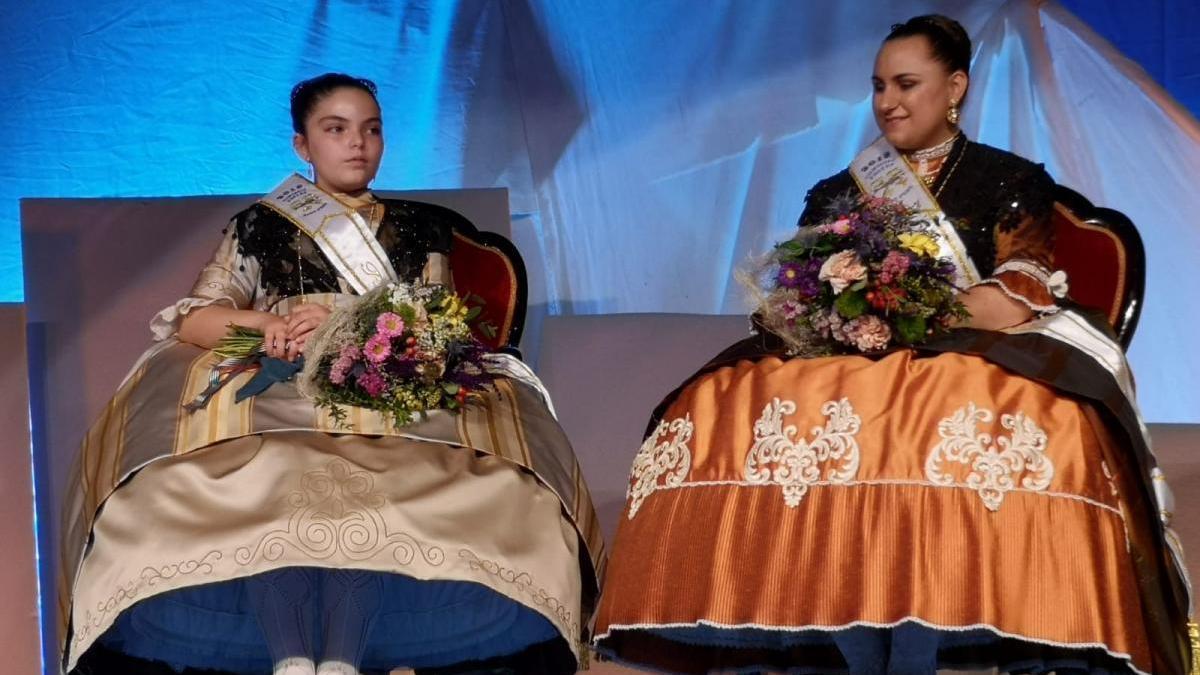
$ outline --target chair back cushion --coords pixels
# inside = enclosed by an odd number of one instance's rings
[[[1053,217],[1055,224],[1055,265],[1068,273],[1071,298],[1080,304],[1103,313],[1114,327],[1120,312],[1126,273],[1126,263],[1123,245],[1114,233],[1101,227],[1093,226],[1076,218],[1066,207],[1056,202]]]
[[[485,344],[495,349],[506,347],[516,348],[523,328],[527,292],[524,267],[517,251],[507,239],[497,233],[481,233],[471,228],[456,227],[450,255],[450,266],[456,292],[461,295],[472,294],[482,299],[484,303],[482,312],[477,323],[476,336]],[[477,326],[484,324],[494,327],[494,335],[488,335]]]
[[[1114,210],[1096,207],[1079,194],[1060,186],[1051,218],[1055,227],[1054,259],[1056,267],[1067,272],[1071,300],[1104,316],[1122,344],[1127,347],[1132,337],[1140,311],[1144,286],[1145,266],[1144,251],[1140,237],[1131,222],[1122,214]]]

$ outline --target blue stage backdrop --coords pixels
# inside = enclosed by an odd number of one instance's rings
[[[546,295],[536,299],[551,313],[659,311],[733,313],[745,311],[731,273],[742,260],[788,234],[812,182],[841,168],[873,135],[868,78],[874,51],[891,23],[931,10],[952,14],[965,24],[979,45],[964,126],[971,136],[1044,162],[1057,179],[1133,217],[1146,237],[1151,266],[1146,314],[1131,353],[1149,420],[1200,422],[1200,363],[1188,356],[1197,323],[1186,311],[1200,294],[1200,281],[1176,273],[1191,268],[1200,249],[1194,176],[1200,174],[1200,124],[1152,83],[1156,78],[1193,110],[1200,109],[1200,7],[1190,0],[1068,1],[1084,22],[1054,2],[1027,0],[910,0],[827,3],[760,0],[668,0],[652,3],[577,0],[263,0],[256,2],[159,2],[48,0],[9,4],[0,33],[7,54],[0,78],[6,101],[0,108],[0,301],[22,300],[18,198],[27,197],[161,196],[264,192],[301,165],[289,147],[288,93],[293,82],[332,69],[369,77],[379,82],[389,145],[377,188],[509,187],[516,239]],[[1151,76],[1121,56],[1088,27],[1089,22],[1141,61]]]

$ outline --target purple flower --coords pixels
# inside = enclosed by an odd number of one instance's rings
[[[802,299],[807,300],[811,300],[820,295],[822,288],[822,284],[819,278],[819,273],[823,263],[822,259],[815,258],[807,260],[804,264],[804,273],[802,277],[801,283],[797,285],[796,289]]]
[[[396,358],[390,359],[385,363],[379,366],[384,372],[393,377],[399,379],[412,378],[418,376],[418,367],[421,363],[412,358],[400,355]]]
[[[885,254],[890,248],[886,238],[882,231],[874,227],[866,227],[861,230],[861,235],[855,250],[863,260],[872,260],[877,259]]]
[[[804,267],[801,263],[791,262],[785,262],[780,267],[777,277],[777,281],[780,286],[786,288],[796,288],[801,284],[803,275]]]
[[[377,398],[387,390],[387,383],[383,376],[377,371],[372,369],[368,369],[358,376],[357,381],[358,385],[369,395],[374,398]]]
[[[822,263],[820,259],[814,258],[802,261],[785,262],[781,265],[776,278],[779,287],[794,290],[802,299],[810,300],[818,296],[821,291],[821,286],[818,276]]]
[[[935,259],[922,256],[912,260],[907,272],[909,277],[932,278],[947,281],[952,280],[955,272],[955,267],[949,260],[941,258]]]

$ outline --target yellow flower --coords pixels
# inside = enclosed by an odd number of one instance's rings
[[[461,321],[465,319],[470,310],[460,298],[452,295],[448,297],[444,305],[444,314],[448,320],[454,321],[455,320]]]
[[[935,240],[927,234],[919,233],[903,233],[898,236],[901,247],[906,249],[918,255],[925,255],[929,257],[937,257],[939,248]]]

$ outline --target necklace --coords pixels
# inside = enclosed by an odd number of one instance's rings
[[[925,186],[930,189],[936,182],[947,162],[956,142],[961,135],[961,130],[949,139],[932,147],[904,154],[903,157]],[[947,181],[962,157],[961,152],[951,165],[946,177]],[[946,181],[943,181],[941,186],[943,189]],[[942,192],[940,187],[937,193]]]
[[[932,186],[936,180],[941,168],[946,162],[940,157],[939,159],[931,162],[920,162],[915,164],[911,161],[907,161],[909,165],[924,184],[928,187]]]
[[[915,171],[927,187],[933,185],[946,157],[950,154],[961,132],[955,134],[950,138],[934,146],[906,154],[906,158],[913,167]]]
[[[957,155],[946,174],[945,180],[943,180],[941,184],[933,195],[935,199],[939,198],[949,181],[958,165],[965,154],[965,147]]]
[[[914,151],[908,154],[909,159],[921,162],[925,162],[943,157],[949,154],[955,142],[961,134],[961,132],[957,132],[948,139],[929,148]]]

